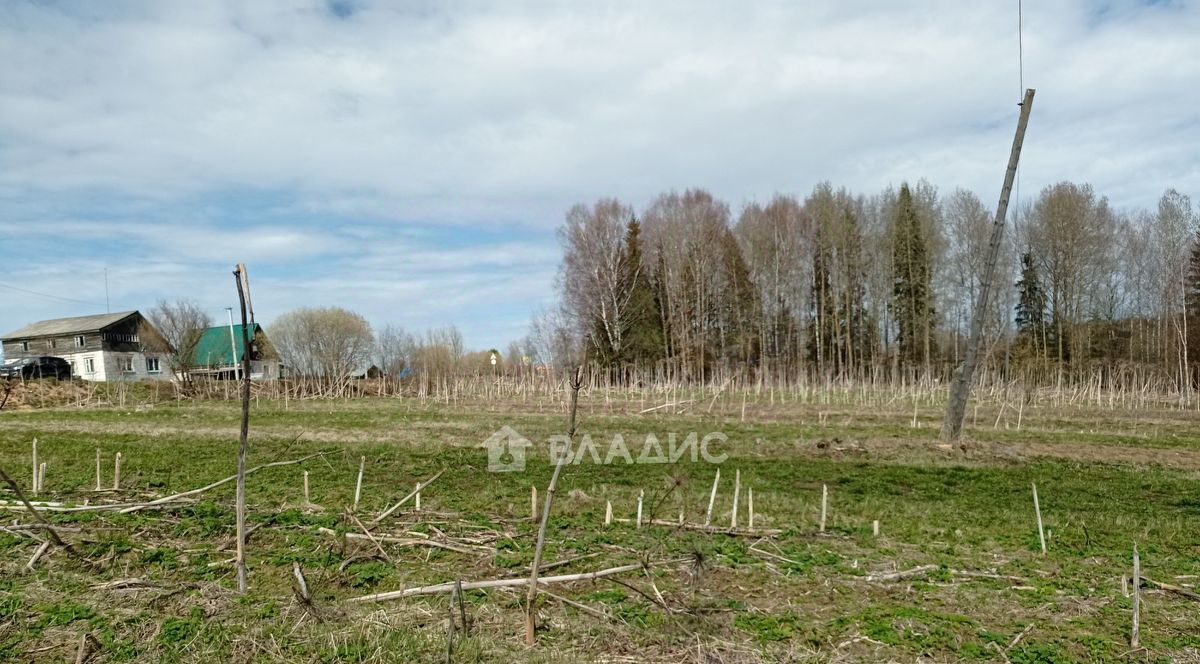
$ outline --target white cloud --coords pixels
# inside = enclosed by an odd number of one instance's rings
[[[735,205],[782,191],[803,192],[822,179],[868,193],[905,179],[926,178],[946,190],[963,185],[994,201],[1011,139],[1018,96],[1015,6],[942,0],[917,4],[856,0],[807,3],[343,3],[349,15],[338,18],[325,3],[6,3],[0,10],[0,194],[10,214],[0,216],[2,234],[36,221],[48,238],[58,229],[95,241],[93,260],[111,262],[133,232],[155,257],[146,295],[186,284],[171,266],[203,266],[237,257],[284,281],[312,275],[310,297],[339,298],[337,283],[403,300],[405,308],[429,308],[451,320],[492,298],[546,299],[553,270],[554,227],[569,204],[614,194],[640,206],[662,190],[702,185]],[[1150,206],[1168,185],[1199,196],[1200,8],[1195,4],[1056,0],[1025,4],[1025,83],[1039,89],[1021,171],[1025,193],[1062,179],[1090,181],[1119,206]],[[237,202],[205,204],[211,196],[246,190],[274,192],[281,201],[260,218],[221,219]],[[128,225],[101,223],[80,203],[63,215],[42,201],[87,197]],[[510,231],[531,237],[533,272],[520,273],[519,249],[493,238]],[[446,228],[489,231],[484,241],[438,245]],[[523,283],[496,291],[506,269]],[[234,252],[225,251],[230,227],[241,229]],[[515,305],[509,318],[522,318],[529,309]],[[458,267],[465,282],[445,277]]]

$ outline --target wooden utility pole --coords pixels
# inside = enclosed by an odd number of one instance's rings
[[[1021,107],[1019,119],[997,208],[979,293],[971,319],[970,335],[962,366],[953,377],[946,413],[941,432],[942,439],[953,441],[959,439],[967,402],[970,394],[980,346],[1000,248],[1002,241],[1009,200],[1014,181],[1035,91],[1031,89],[1026,89]]]
[[[244,264],[239,263],[234,273],[239,300],[242,326],[243,350],[241,361],[242,369],[241,402],[242,407],[236,482],[236,559],[238,590],[245,593],[248,587],[245,554],[245,540],[246,536],[245,519],[246,505],[245,466],[248,443],[249,410],[251,386],[250,359],[250,341],[247,329],[247,302],[249,290],[248,277]]]

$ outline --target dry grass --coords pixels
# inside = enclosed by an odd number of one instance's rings
[[[733,537],[659,526],[601,525],[607,501],[621,517],[632,517],[638,491],[645,490],[648,505],[663,495],[659,518],[703,519],[712,466],[573,466],[567,470],[548,538],[548,562],[587,556],[552,573],[582,572],[636,561],[698,556],[704,564],[662,567],[608,581],[566,584],[549,590],[596,613],[543,596],[537,649],[522,645],[522,592],[502,589],[466,592],[471,634],[453,647],[455,661],[686,661],[690,662],[988,660],[1017,662],[1193,656],[1200,620],[1186,600],[1147,589],[1142,653],[1126,653],[1128,601],[1119,591],[1131,540],[1140,541],[1148,576],[1186,585],[1199,559],[1193,545],[1199,449],[1188,413],[1175,410],[1125,412],[1083,407],[1032,406],[1023,411],[1021,431],[994,405],[982,408],[967,451],[941,448],[934,438],[937,404],[919,405],[914,429],[912,404],[866,409],[844,405],[748,400],[744,422],[737,396],[639,415],[642,400],[594,391],[583,395],[580,430],[599,441],[621,432],[629,441],[650,432],[719,430],[731,437],[715,521],[728,522],[732,469],[755,488],[756,526],[784,530],[777,538]],[[23,662],[72,659],[81,634],[92,633],[102,646],[88,661],[443,661],[449,596],[431,596],[372,606],[345,604],[352,596],[446,581],[522,576],[532,554],[529,484],[544,486],[552,465],[536,454],[525,474],[489,474],[479,441],[505,423],[540,443],[566,423],[556,404],[504,400],[441,402],[386,398],[341,401],[259,402],[252,415],[250,465],[326,451],[319,459],[250,476],[250,523],[261,525],[250,539],[251,592],[243,597],[232,590],[232,488],[228,486],[173,510],[49,515],[85,555],[80,561],[54,550],[25,572],[38,537],[0,531],[0,655]],[[63,502],[145,500],[202,485],[231,474],[237,414],[231,403],[162,401],[150,407],[24,410],[0,416],[0,464],[27,482],[29,440],[36,435],[48,467],[45,499]],[[362,532],[342,511],[350,504],[360,455],[368,457],[362,515],[372,516],[443,467],[447,473],[423,493],[423,512],[404,509],[372,532],[449,543],[469,551],[332,537],[319,531]],[[125,454],[121,493],[93,493],[95,448],[110,462],[116,450]],[[1050,556],[1040,556],[1027,491],[1037,480],[1050,536]],[[935,564],[933,572],[894,582],[868,582],[868,574]],[[815,533],[821,483],[829,485],[832,501],[829,533]],[[296,598],[292,563],[301,564],[312,592],[311,604]],[[310,471],[314,506],[302,504],[301,470]],[[869,535],[875,518],[883,523],[881,538]],[[134,578],[145,584],[99,585]],[[28,521],[11,511],[5,523]]]

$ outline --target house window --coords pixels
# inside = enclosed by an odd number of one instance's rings
[[[146,358],[146,367],[147,373],[156,374],[161,372],[160,366],[160,362],[159,358]]]
[[[128,356],[126,357],[117,357],[117,367],[120,372],[127,373],[131,373],[134,371],[133,366],[133,358]]]
[[[75,336],[75,347],[85,347],[85,336],[81,335]]]
[[[29,351],[30,345],[28,341],[22,341],[21,343],[22,351]]]
[[[85,372],[91,374],[95,373],[95,363],[93,358],[87,358],[84,360]]]
[[[51,349],[55,349],[56,347],[56,340],[52,338],[53,339],[49,339],[49,348]]]

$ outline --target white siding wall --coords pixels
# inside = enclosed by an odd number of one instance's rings
[[[98,351],[76,353],[65,353],[59,356],[72,363],[74,375],[85,380],[93,381],[138,380],[173,380],[166,357],[157,353]],[[159,363],[159,372],[148,372],[147,358],[157,359]],[[132,364],[132,371],[123,371],[122,360],[130,360]],[[89,373],[86,368],[88,359],[92,360],[94,371]]]

